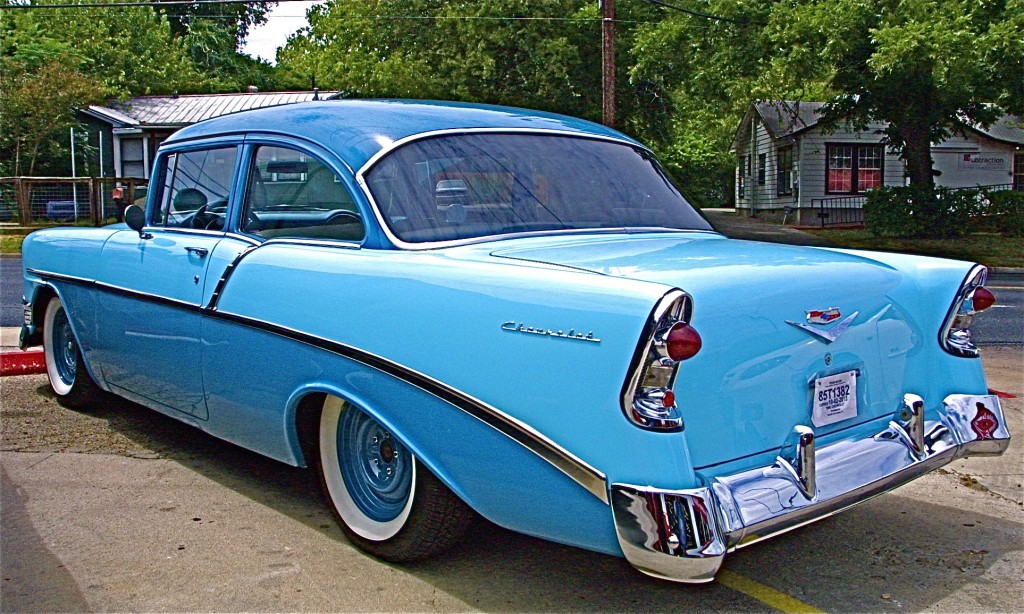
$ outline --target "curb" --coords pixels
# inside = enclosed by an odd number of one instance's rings
[[[39,349],[32,349],[25,351],[6,351],[0,352],[0,376],[28,375],[46,373],[46,368],[45,359],[43,350]]]

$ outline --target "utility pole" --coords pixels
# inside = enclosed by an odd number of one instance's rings
[[[599,0],[602,11],[602,121],[607,127],[614,128],[616,123],[615,84],[616,69],[615,60],[615,0]]]

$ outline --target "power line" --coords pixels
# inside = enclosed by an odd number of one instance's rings
[[[755,22],[745,18],[738,19],[713,15],[687,9],[670,4],[661,0],[646,0],[651,4],[693,16],[705,19],[732,23],[740,25],[767,25],[760,22]]]
[[[109,2],[111,3],[97,2],[51,4],[0,4],[0,10],[9,9],[67,9],[121,7],[155,7],[179,5],[211,5],[234,4],[252,4],[264,2],[297,2],[309,0],[170,0],[164,1]]]
[[[11,9],[31,10],[36,9],[76,9],[99,8],[151,7],[155,8],[179,5],[206,5],[251,4],[263,2],[305,2],[310,0],[170,0],[164,1],[150,0],[126,2],[92,2],[53,4],[0,4],[0,10]],[[459,16],[443,15],[439,16],[421,15],[368,15],[360,18],[379,20],[438,20],[489,21],[538,21],[571,22],[603,22],[601,17],[512,17],[490,16]],[[642,20],[623,20],[615,19],[614,23],[631,24],[650,23]],[[216,17],[203,15],[203,18]]]

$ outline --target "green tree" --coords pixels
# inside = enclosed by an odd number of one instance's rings
[[[294,36],[279,53],[279,65],[297,80],[325,88],[339,89],[351,96],[438,98],[533,107],[599,118],[600,86],[599,58],[600,32],[595,3],[576,0],[489,0],[453,2],[438,0],[347,0],[318,5],[309,14],[310,27]]]
[[[886,122],[885,140],[904,159],[911,184],[929,191],[934,184],[930,146],[971,124],[988,125],[1005,111],[1024,112],[1024,0],[835,0],[828,2],[805,1],[774,4],[764,35],[776,51],[771,66],[788,79],[809,74],[825,79],[833,92],[823,113],[825,127],[846,123],[865,128],[869,122]]]
[[[78,71],[65,56],[52,56],[41,60],[31,71],[25,63],[9,59],[0,60],[0,168],[0,174],[21,175],[32,175],[39,171],[49,171],[54,168],[53,153],[63,154],[63,144],[67,143],[69,128],[80,126],[73,110],[100,101],[106,91],[96,80]],[[61,143],[55,152],[53,145]]]

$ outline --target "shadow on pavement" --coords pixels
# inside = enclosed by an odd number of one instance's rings
[[[1021,549],[1021,524],[975,512],[901,495],[899,490],[839,515],[726,557],[726,568],[827,611],[841,612],[922,610],[970,584],[989,582],[981,576]],[[396,567],[478,609],[496,611],[664,611],[672,609],[703,611],[770,611],[770,607],[719,585],[687,586],[646,578],[622,560],[515,534],[482,520],[468,539],[442,558]],[[88,414],[138,446],[142,458],[165,457],[319,532],[327,538],[347,545],[321,497],[318,482],[313,472],[293,468],[215,439],[170,418],[126,401],[114,399]],[[993,610],[1002,602],[985,603],[984,591],[979,591],[979,604]],[[43,385],[36,392],[50,394]]]

